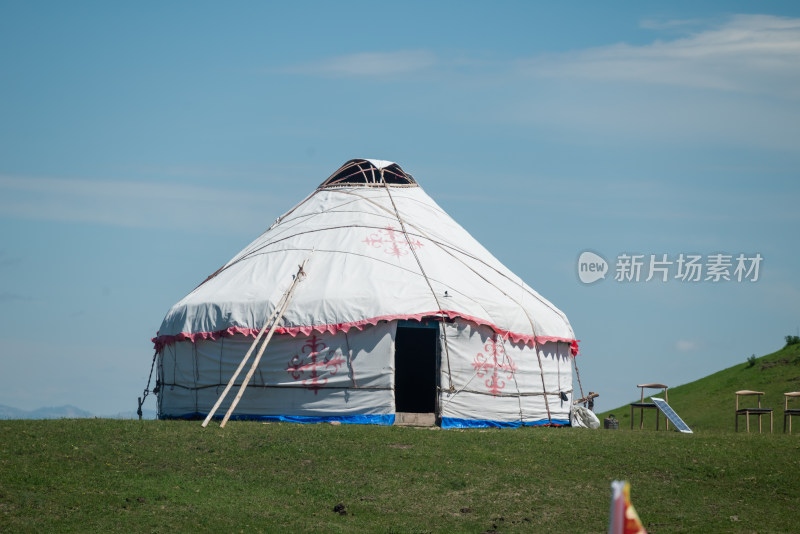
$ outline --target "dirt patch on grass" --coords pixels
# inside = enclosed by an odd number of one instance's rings
[[[787,357],[773,362],[766,362],[761,364],[760,370],[763,371],[770,368],[778,366],[789,365],[790,363]]]

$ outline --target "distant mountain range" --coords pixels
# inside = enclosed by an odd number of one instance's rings
[[[23,410],[9,406],[4,405],[0,405],[0,419],[50,419],[73,418],[88,418],[97,417],[94,414],[71,405],[66,405],[54,407],[44,407],[29,411]],[[124,412],[113,415],[99,416],[103,418],[124,419],[137,419],[138,415],[134,412]],[[156,413],[151,410],[143,410],[143,419],[156,419]]]

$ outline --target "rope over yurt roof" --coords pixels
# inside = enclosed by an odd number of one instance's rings
[[[369,159],[353,159],[344,164],[305,199],[281,216],[271,227],[173,307],[166,316],[154,341],[157,349],[182,340],[214,339],[237,334],[254,335],[275,306],[289,273],[314,249],[309,280],[303,284],[277,332],[291,335],[345,331],[393,320],[420,320],[425,317],[461,318],[490,328],[513,343],[535,344],[550,341],[568,342],[577,354],[577,341],[565,314],[516,276],[435,203],[409,174],[394,162]]]

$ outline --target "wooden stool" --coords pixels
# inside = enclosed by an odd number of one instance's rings
[[[794,392],[784,393],[785,400],[784,413],[784,433],[786,432],[787,424],[787,418],[788,422],[789,433],[791,434],[791,430],[792,416],[800,415],[800,409],[796,408],[788,409],[788,403],[791,397],[792,398],[800,397],[800,392]]]
[[[648,403],[644,402],[644,388],[660,389],[664,390],[665,401],[668,402],[668,394],[667,392],[668,386],[657,383],[650,383],[637,385],[641,390],[640,402],[630,404],[631,410],[631,429],[633,429],[634,421],[634,408],[640,408],[640,431],[643,427],[643,414],[645,409],[656,409],[656,430],[660,429],[659,428],[660,412],[654,403]],[[666,428],[669,429],[669,421],[665,415]]]
[[[760,400],[764,392],[760,392],[749,390],[740,390],[735,393],[736,397],[736,420],[735,431],[738,432],[738,417],[743,414],[746,418],[746,428],[749,433],[749,415],[758,415],[759,427],[759,434],[762,430],[761,421],[761,416],[768,414],[770,415],[770,433],[773,433],[773,410],[770,408],[762,408]],[[739,408],[739,396],[752,396],[754,395],[758,397],[757,407]]]

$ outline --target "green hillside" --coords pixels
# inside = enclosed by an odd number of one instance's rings
[[[731,367],[690,383],[669,389],[669,404],[694,432],[713,431],[735,431],[735,391],[747,389],[766,392],[762,399],[762,406],[772,408],[774,412],[774,432],[783,432],[783,420],[784,392],[800,391],[800,343],[788,345],[776,352]],[[630,408],[627,404],[597,415],[601,420],[613,413],[619,421],[620,429],[630,429]],[[645,428],[655,429],[655,410],[645,410]],[[630,402],[639,402],[637,387]],[[637,410],[634,415],[636,429],[638,430],[639,414]],[[662,395],[656,390],[645,390],[645,394]],[[800,421],[795,421],[796,432],[800,433]],[[768,417],[761,421],[768,431]],[[751,426],[757,423],[757,417],[751,416]],[[745,402],[755,402],[755,397],[749,397]],[[740,431],[745,419],[740,416]]]

